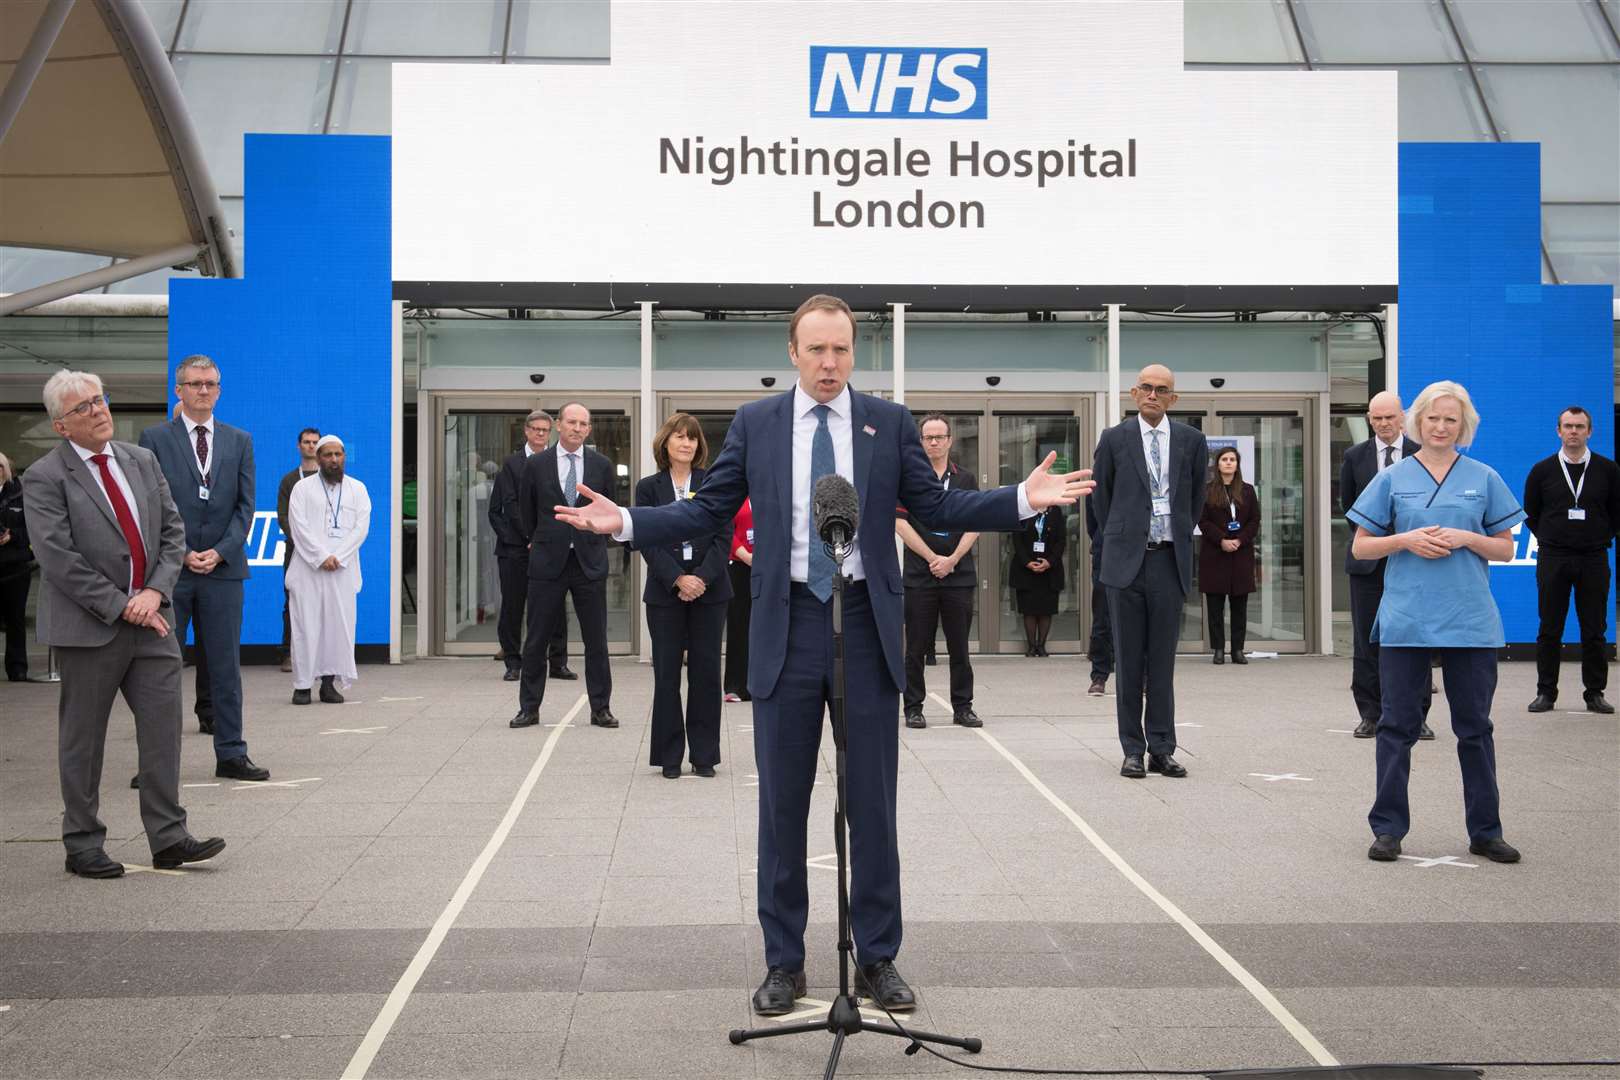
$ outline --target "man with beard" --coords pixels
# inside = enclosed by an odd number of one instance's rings
[[[364,484],[344,474],[345,448],[339,437],[329,434],[320,439],[316,451],[319,472],[296,483],[289,502],[289,521],[296,555],[285,577],[290,594],[293,637],[293,704],[309,705],[315,677],[321,680],[319,696],[323,703],[342,704],[340,689],[345,689],[357,678],[354,659],[357,594],[362,584],[359,551],[369,530],[371,505]]]

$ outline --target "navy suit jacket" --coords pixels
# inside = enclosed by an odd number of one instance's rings
[[[1096,485],[1091,499],[1103,538],[1099,577],[1104,586],[1128,588],[1141,568],[1151,527],[1152,508],[1151,483],[1138,420],[1134,415],[1104,431],[1097,448],[1093,469]],[[1204,434],[1190,425],[1170,421],[1170,458],[1165,467],[1171,498],[1171,533],[1182,592],[1190,591],[1194,549],[1192,533],[1200,518],[1207,490],[1208,450]]]
[[[198,470],[195,453],[183,419],[179,418],[147,428],[140,436],[139,445],[156,455],[185,528],[186,551],[216,550],[222,560],[207,577],[218,580],[243,580],[249,577],[245,545],[255,513],[255,468],[251,435],[215,419],[208,460],[210,498],[204,502],[198,495],[204,479]],[[190,570],[182,569],[182,576],[191,574]]]
[[[693,541],[694,566],[691,573],[703,580],[706,588],[704,594],[692,603],[705,604],[728,602],[733,596],[728,571],[728,550],[732,533],[729,529]],[[675,579],[684,573],[680,559],[682,544],[676,543],[662,549],[637,545],[648,566],[643,601],[652,606],[671,606],[685,603],[675,592]],[[667,469],[640,479],[636,485],[635,506],[662,506],[674,502],[674,485]],[[702,469],[693,469],[690,488],[695,491],[702,486],[707,472]]]
[[[554,443],[546,450],[531,456],[521,466],[518,512],[521,530],[530,537],[528,572],[529,579],[552,580],[563,574],[571,545],[587,579],[594,581],[606,579],[608,568],[606,536],[578,531],[556,519],[554,507],[564,503],[558,472],[559,444]],[[613,491],[614,481],[612,461],[586,445],[581,451],[582,467],[578,482],[599,493]]]
[[[662,507],[629,509],[634,547],[658,547],[727,530],[745,498],[752,498],[755,541],[751,580],[752,609],[749,642],[749,692],[763,698],[773,694],[787,657],[792,532],[793,390],[789,392],[746,404],[735,415],[724,446],[694,498]],[[931,528],[961,531],[1010,531],[1019,525],[1016,487],[1004,487],[987,491],[942,490],[920,442],[917,425],[904,406],[851,390],[853,470],[860,511],[857,535],[872,609],[893,686],[904,686],[902,645],[903,587],[895,546],[895,508],[902,503],[914,519]]]
[[[1340,476],[1340,494],[1341,512],[1347,513],[1366,487],[1378,475],[1377,440],[1373,437],[1356,444],[1346,451],[1342,460]],[[1364,560],[1355,558],[1351,553],[1352,544],[1346,546],[1345,571],[1351,575],[1369,575],[1375,572],[1384,560]],[[1418,453],[1421,448],[1419,444],[1402,434],[1402,458]],[[1351,522],[1349,535],[1353,541],[1356,526]]]

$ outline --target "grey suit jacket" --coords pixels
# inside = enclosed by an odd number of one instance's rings
[[[22,477],[29,513],[30,538],[41,570],[42,586],[37,624],[37,640],[48,646],[99,646],[111,641],[128,599],[130,564],[127,544],[110,503],[93,474],[95,466],[82,460],[66,439],[26,471]],[[114,441],[107,446],[123,471],[134,494],[146,558],[145,586],[159,591],[167,605],[179,576],[185,548],[184,528],[155,455],[136,446]]]
[[[1096,487],[1091,497],[1103,540],[1099,580],[1105,585],[1121,589],[1131,584],[1142,566],[1150,527],[1152,497],[1147,462],[1137,418],[1133,416],[1105,431],[1097,447],[1093,471]],[[1165,468],[1172,502],[1171,532],[1183,594],[1190,591],[1194,556],[1193,531],[1201,515],[1206,493],[1208,452],[1205,436],[1192,426],[1170,421],[1170,459]]]

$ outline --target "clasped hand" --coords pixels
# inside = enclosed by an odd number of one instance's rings
[[[1465,530],[1439,526],[1428,526],[1402,534],[1403,546],[1409,551],[1427,559],[1437,559],[1449,556],[1454,550],[1469,547],[1471,539],[1476,535]]]
[[[702,579],[695,575],[684,574],[677,577],[675,581],[675,588],[681,600],[688,602],[694,601],[706,593],[706,585]]]
[[[222,561],[216,550],[210,549],[205,551],[193,551],[186,554],[184,560],[185,568],[197,574],[210,574]]]
[[[121,615],[124,620],[134,625],[148,627],[157,633],[159,637],[167,637],[170,626],[158,612],[162,602],[162,596],[157,590],[150,588],[143,588],[129,599]]]
[[[956,569],[957,561],[954,555],[941,555],[935,554],[929,561],[929,570],[936,579],[943,579],[949,576]]]
[[[1220,542],[1222,550],[1228,553],[1237,551],[1240,546],[1240,542],[1235,539],[1222,539]]]

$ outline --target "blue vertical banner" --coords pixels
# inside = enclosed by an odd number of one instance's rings
[[[246,270],[241,280],[173,280],[170,287],[169,345],[170,371],[184,356],[203,352],[214,359],[222,375],[217,417],[252,434],[256,461],[256,514],[248,540],[249,568],[241,641],[245,645],[279,645],[282,639],[283,539],[276,517],[278,482],[299,463],[297,433],[308,425],[345,441],[348,473],[366,485],[372,504],[370,531],[360,553],[364,584],[358,599],[356,645],[387,646],[390,634],[390,523],[397,510],[392,501],[391,451],[393,402],[397,391],[392,367],[391,152],[388,137],[248,135],[244,141]]]
[[[1483,421],[1468,454],[1494,467],[1521,499],[1527,474],[1536,461],[1558,452],[1557,417],[1567,406],[1579,404],[1592,413],[1596,431],[1590,444],[1594,453],[1614,457],[1613,287],[1609,286],[1549,286],[1541,284],[1539,144],[1401,143],[1399,150],[1399,394],[1407,404],[1430,382],[1450,379],[1466,386]],[[1534,642],[1539,625],[1535,577],[1536,545],[1527,527],[1520,525],[1513,562],[1492,566],[1491,581],[1509,644]],[[1572,606],[1563,640],[1580,640]],[[1614,599],[1611,584],[1609,641],[1615,640]]]

